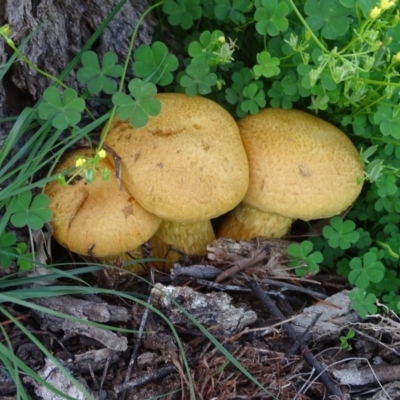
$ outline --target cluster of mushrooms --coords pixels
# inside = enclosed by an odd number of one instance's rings
[[[345,134],[329,123],[302,111],[267,108],[237,121],[224,109],[216,103],[204,97],[192,97],[176,93],[157,94],[162,106],[161,113],[142,128],[133,128],[129,123],[114,118],[105,143],[120,159],[122,189],[115,174],[114,159],[110,156],[100,161],[100,167],[111,170],[111,179],[105,183],[99,175],[90,185],[83,179],[76,179],[65,187],[55,181],[48,184],[45,193],[49,196],[53,217],[54,238],[70,251],[111,263],[117,259],[140,258],[142,254],[140,248],[143,243],[150,241],[154,257],[166,258],[174,261],[182,254],[203,255],[207,252],[206,247],[217,237],[245,240],[257,237],[281,238],[287,233],[294,219],[308,220],[331,217],[340,213],[350,206],[358,196],[362,187],[363,168],[357,150]],[[81,149],[67,154],[56,167],[55,174],[74,167],[76,157],[93,155],[93,150]],[[224,214],[215,232],[211,220]],[[173,263],[164,263],[164,269],[169,269]],[[134,271],[139,273],[142,266],[137,266]]]

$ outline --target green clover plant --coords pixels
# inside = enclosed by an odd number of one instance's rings
[[[288,267],[294,267],[296,275],[303,277],[307,275],[313,275],[319,272],[319,264],[323,261],[323,257],[320,251],[313,251],[313,242],[306,240],[302,242],[290,244],[287,249],[289,257]]]
[[[51,221],[52,214],[51,210],[47,207],[49,203],[49,197],[43,194],[39,194],[33,197],[31,191],[25,191],[17,196],[9,209],[11,216],[11,222],[15,227],[20,228],[26,226],[32,229],[41,229],[45,222]]]
[[[86,84],[89,92],[96,95],[102,91],[107,94],[112,94],[116,91],[117,87],[116,83],[114,79],[118,78],[122,75],[123,67],[117,63],[118,60],[116,54],[112,52],[108,52],[104,54],[101,66],[97,54],[92,51],[87,51],[82,56],[81,61],[83,66],[77,72],[77,78],[80,83]]]
[[[71,127],[77,125],[81,119],[81,113],[85,107],[85,101],[81,98],[79,98],[77,92],[73,89],[68,88],[61,94],[56,87],[52,86],[45,90],[43,96],[44,102],[39,105],[39,116],[44,120],[50,120],[53,126],[57,129],[63,130],[71,126]]]
[[[349,249],[353,243],[356,243],[359,239],[359,233],[355,230],[356,226],[354,222],[349,220],[344,221],[339,217],[333,217],[330,222],[330,225],[324,227],[323,231],[323,235],[328,241],[329,246],[333,248],[337,248],[339,247],[344,250]]]
[[[350,343],[349,344],[349,340],[354,338],[355,336],[355,331],[351,329],[345,334],[347,335],[343,336],[340,336],[341,348],[341,349],[349,351],[353,350],[352,349],[352,347]]]
[[[150,45],[142,44],[134,51],[134,58],[133,69],[137,77],[149,82],[163,86],[169,85],[173,80],[173,76],[172,72],[178,68],[178,61],[177,57],[169,53],[167,46],[158,40]]]

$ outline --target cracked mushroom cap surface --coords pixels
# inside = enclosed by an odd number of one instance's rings
[[[53,236],[63,246],[73,252],[83,255],[91,255],[97,257],[104,257],[121,254],[135,249],[148,240],[156,232],[162,220],[141,207],[123,185],[120,191],[113,163],[106,159],[101,159],[99,164],[100,168],[108,168],[111,172],[109,181],[104,182],[99,171],[96,171],[96,179],[91,183],[87,183],[82,177],[78,176],[68,185],[64,186],[55,181],[49,183],[46,187],[45,192],[50,198],[49,208],[53,211],[52,227],[54,231]],[[75,165],[76,156],[94,156],[94,151],[86,149],[79,149],[66,155],[56,167],[54,173],[58,173],[76,166]]]
[[[128,121],[114,120],[105,142],[120,157],[121,161],[123,179],[129,190],[143,207],[164,219],[175,222],[193,222],[214,218],[234,208],[243,198],[247,190],[249,179],[248,161],[236,122],[228,112],[216,103],[204,97],[190,97],[184,94],[172,93],[157,94],[162,106],[160,115],[151,118],[148,124],[142,128],[132,128]]]
[[[250,165],[250,183],[244,202],[262,211],[278,214],[295,219],[309,220],[328,217],[339,214],[352,204],[361,192],[362,184],[358,182],[363,176],[363,169],[358,151],[347,136],[342,131],[326,121],[302,111],[269,108],[261,110],[259,114],[248,116],[238,121],[239,127]]]

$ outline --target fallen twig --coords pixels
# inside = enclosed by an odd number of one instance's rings
[[[174,264],[174,265],[170,272],[171,278],[175,279],[179,276],[185,276],[202,279],[213,279],[218,276],[221,272],[221,270],[211,265],[199,265],[183,266],[179,264]]]
[[[144,330],[147,323],[148,318],[150,310],[147,306],[145,308],[137,335],[137,339],[127,368],[125,376],[124,383],[127,383],[131,377],[132,371],[137,360],[139,354],[139,350],[142,343],[142,339]],[[148,297],[147,304],[151,305],[154,297],[153,293],[150,293],[150,296]],[[124,400],[126,393],[122,393],[119,400]]]
[[[225,279],[230,277],[235,274],[244,270],[249,267],[254,265],[264,260],[268,257],[269,253],[268,247],[264,247],[259,250],[257,250],[253,256],[247,259],[238,260],[233,266],[224,271],[220,274],[216,278],[215,282],[220,282]]]
[[[114,390],[117,394],[128,389],[146,384],[146,383],[156,381],[156,382],[173,373],[178,371],[174,365],[172,365],[160,369],[154,372],[146,374],[142,376],[123,383],[118,385],[114,386]]]
[[[312,337],[312,333],[310,331],[315,325],[318,320],[321,316],[321,314],[317,314],[307,328],[294,344],[285,354],[285,358],[288,358],[295,354],[302,344],[306,344]],[[284,365],[284,360],[280,365]]]
[[[313,367],[319,376],[319,378],[324,384],[330,393],[340,399],[344,398],[339,388],[326,372],[324,368],[309,350],[306,345],[302,344],[299,349],[306,362],[312,367]],[[268,311],[275,317],[283,321],[285,318],[273,301],[263,290],[256,281],[250,280],[248,283],[249,287],[253,290],[254,294],[258,297]],[[297,333],[291,325],[290,323],[283,323],[282,325],[291,340],[296,341],[298,340]]]
[[[283,281],[271,279],[263,279],[261,283],[265,283],[269,285],[281,287],[286,289],[303,293],[316,297],[323,299],[326,299],[328,296],[324,294],[320,293],[316,291],[292,284]]]

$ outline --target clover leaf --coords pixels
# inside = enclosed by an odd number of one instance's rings
[[[280,60],[276,57],[272,57],[268,51],[264,51],[257,54],[257,63],[253,68],[256,80],[257,79],[262,76],[263,76],[268,78],[279,74],[280,72],[279,63],[280,65]]]
[[[353,309],[358,312],[361,318],[365,319],[368,314],[376,314],[377,310],[376,301],[376,296],[371,293],[367,294],[365,289],[359,288],[359,289],[351,291],[349,294],[352,304]]]
[[[216,0],[216,4],[214,10],[215,15],[217,19],[223,21],[229,18],[233,22],[236,24],[243,24],[247,21],[244,13],[250,9],[250,0]]]
[[[117,85],[115,81],[110,78],[117,78],[121,76],[123,71],[123,67],[117,64],[118,59],[116,54],[112,52],[106,52],[103,57],[101,67],[99,62],[98,55],[92,51],[88,51],[83,53],[81,61],[84,66],[77,71],[77,78],[79,82],[86,84],[90,93],[97,94],[102,91],[107,94],[113,94],[116,90]]]
[[[51,210],[48,208],[49,198],[46,194],[39,194],[32,198],[32,194],[31,191],[25,191],[17,196],[16,201],[10,206],[11,218],[11,222],[15,227],[20,228],[26,226],[32,229],[41,229],[45,222],[51,221],[52,214]]]
[[[4,268],[8,268],[11,264],[13,256],[9,253],[16,254],[15,245],[17,241],[15,234],[11,232],[6,232],[2,231],[0,235],[0,267]]]
[[[57,88],[53,86],[47,88],[43,94],[44,101],[39,105],[39,117],[45,120],[50,120],[55,128],[61,130],[65,129],[69,126],[75,126],[81,119],[81,113],[85,107],[85,101],[81,98],[79,98],[76,91],[70,88],[66,89],[61,95]]]
[[[322,36],[327,39],[335,39],[347,33],[349,29],[349,16],[352,12],[352,8],[347,8],[338,2],[333,4],[331,0],[307,0],[304,6],[304,11],[307,16],[305,20],[313,31],[317,31],[321,29]]]
[[[296,267],[295,271],[298,276],[303,277],[307,274],[316,274],[319,270],[319,263],[323,262],[323,257],[320,251],[316,251],[312,252],[313,248],[313,242],[306,240],[300,243],[293,243],[288,246],[287,251],[289,258],[288,267]]]
[[[350,262],[350,266],[351,270],[348,277],[350,283],[355,285],[356,287],[365,289],[369,287],[370,282],[376,283],[380,282],[383,278],[385,273],[385,267],[381,262],[377,260],[377,254],[370,252],[368,252],[363,255],[362,259],[358,257],[354,257]]]
[[[285,109],[289,109],[292,108],[294,102],[296,102],[300,97],[297,91],[296,84],[295,82],[290,81],[290,77],[286,77],[279,81],[274,81],[271,88],[268,91],[268,95],[271,99],[270,103],[272,107],[276,108],[281,107]],[[292,84],[288,86],[288,82],[292,82]]]
[[[380,197],[385,197],[394,195],[397,192],[398,188],[396,182],[397,184],[397,177],[393,175],[386,174],[381,176],[383,177],[378,181],[376,183],[377,188],[378,188],[377,192]]]
[[[259,34],[264,35],[277,36],[280,32],[285,32],[288,28],[288,20],[285,16],[289,14],[289,7],[286,3],[281,1],[278,4],[278,0],[262,0],[257,2],[256,5],[257,9],[254,15],[254,19],[257,21],[256,25],[256,29]]]
[[[243,88],[243,93],[244,99],[241,103],[241,107],[244,112],[249,112],[252,114],[257,114],[260,108],[264,108],[266,104],[265,93],[256,83],[251,83]]]
[[[113,103],[116,107],[116,115],[122,120],[130,120],[131,125],[136,128],[140,128],[146,125],[149,119],[149,116],[157,116],[161,110],[161,104],[159,100],[154,97],[157,92],[156,86],[150,82],[144,83],[140,78],[134,78],[129,82],[128,87],[130,95],[124,93],[118,92],[113,95],[112,100]]]
[[[330,225],[323,227],[323,235],[328,241],[329,246],[333,248],[337,248],[339,247],[344,250],[350,248],[352,243],[356,243],[359,238],[359,233],[355,229],[356,226],[354,222],[349,220],[343,221],[343,219],[339,217],[333,217],[330,221]]]
[[[33,253],[26,253],[27,249],[27,244],[23,242],[17,244],[15,248],[17,255],[17,264],[20,268],[23,271],[27,271],[33,268]]]
[[[188,29],[192,27],[195,20],[199,19],[202,14],[202,9],[200,5],[200,0],[165,0],[162,9],[168,16],[168,21],[171,25],[175,26],[180,25],[184,29]]]
[[[400,296],[396,293],[393,291],[392,291],[382,297],[382,299],[383,301],[387,307],[396,312],[400,311],[398,307],[398,306],[400,302]]]
[[[170,73],[174,71],[178,68],[178,60],[176,56],[169,54],[167,46],[163,43],[159,41],[155,41],[152,45],[142,44],[136,50],[134,54],[135,61],[133,64],[133,68],[135,73],[138,78],[143,78],[147,81],[163,86],[170,84],[173,80],[173,75]]]
[[[211,67],[217,64],[218,52],[222,43],[218,40],[221,38],[226,38],[223,32],[219,30],[215,30],[211,32],[207,30],[201,33],[197,41],[193,41],[189,44],[188,51],[189,55],[193,58],[192,63],[203,63],[207,64]]]
[[[210,72],[210,68],[207,64],[201,63],[187,65],[185,73],[180,79],[180,83],[185,89],[185,93],[191,96],[194,96],[198,94],[204,95],[210,93],[212,89],[210,88],[217,84],[217,75]]]
[[[391,136],[396,139],[400,139],[400,114],[398,108],[394,108],[391,104],[379,104],[376,112],[374,115],[374,122],[378,124],[383,135],[386,136]]]

